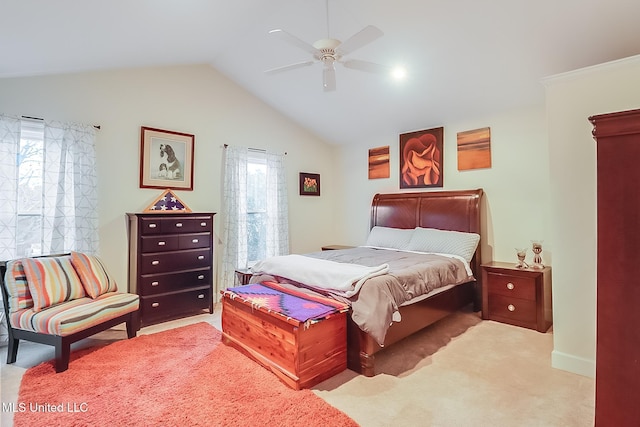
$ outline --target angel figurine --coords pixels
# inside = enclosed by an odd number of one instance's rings
[[[541,254],[542,250],[542,241],[532,241],[532,250],[534,254],[533,263],[532,267],[536,269],[543,269],[544,267],[542,260]]]
[[[525,248],[515,248],[518,260],[518,264],[516,264],[517,269],[518,268],[529,268],[529,266],[525,261],[527,249]]]

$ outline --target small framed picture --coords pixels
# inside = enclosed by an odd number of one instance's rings
[[[141,127],[140,187],[145,188],[176,189],[193,191],[194,136],[195,135],[147,127]]]
[[[302,172],[299,174],[300,186],[300,195],[320,196],[320,175],[318,174],[308,173]]]

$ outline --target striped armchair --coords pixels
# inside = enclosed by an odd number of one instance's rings
[[[0,263],[0,282],[9,336],[7,358],[7,365],[16,362],[19,343],[21,339],[55,346],[55,367],[57,373],[68,369],[71,344],[126,321],[127,338],[135,337],[139,327],[138,313],[139,297],[135,294],[117,292],[117,286],[100,260],[95,256],[74,252],[65,255],[25,258]]]

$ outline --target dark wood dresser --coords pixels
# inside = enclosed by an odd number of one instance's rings
[[[482,265],[483,282],[483,319],[488,319],[545,332],[549,329],[552,323],[551,267],[547,266],[542,269],[525,268],[525,269],[515,267],[516,263],[492,262]]]
[[[213,313],[214,250],[213,218],[215,213],[152,214],[128,213],[129,251],[129,292],[140,294],[140,323],[144,326],[188,315],[201,313],[205,310]]]
[[[637,163],[640,158],[640,109],[594,116],[589,119],[594,126],[593,135],[596,139],[597,157],[597,232],[596,375],[595,426],[640,426],[640,328],[637,309],[640,303],[640,216],[640,192],[638,188],[640,181],[640,168]]]

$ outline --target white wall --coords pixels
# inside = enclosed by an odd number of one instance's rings
[[[185,66],[0,80],[0,112],[102,125],[97,139],[101,253],[120,283],[126,283],[127,247],[124,213],[142,211],[161,191],[138,188],[140,126],[150,126],[191,133],[196,135],[195,190],[177,193],[194,211],[220,211],[220,166],[223,143],[286,151],[290,198],[291,250],[298,253],[313,251],[325,244],[364,244],[368,231],[371,199],[376,192],[399,192],[398,134],[420,129],[398,129],[396,135],[386,135],[356,146],[334,147],[296,126],[208,66]],[[543,261],[553,266],[554,340],[552,366],[593,377],[595,354],[595,150],[587,117],[591,115],[640,107],[640,56],[547,79],[547,104],[457,123],[426,123],[422,129],[445,126],[444,189],[484,188],[485,217],[483,221],[483,260],[515,261],[514,246],[529,246],[532,239],[544,239]],[[487,126],[491,128],[492,168],[458,172],[455,133]],[[387,145],[391,151],[391,178],[367,180],[368,149]],[[298,197],[298,175],[300,171],[322,174],[322,197]]]
[[[640,55],[630,58],[548,78],[545,82],[546,88],[550,164],[552,228],[555,242],[553,281],[554,327],[554,350],[552,356],[552,366],[590,376],[595,375],[596,309],[596,158],[595,154],[596,146],[591,134],[592,128],[587,117],[598,114],[640,108]]]
[[[333,224],[326,219],[332,217],[334,202],[332,194],[334,148],[282,116],[210,67],[204,65],[96,72],[24,78],[0,79],[0,111],[7,114],[24,115],[48,119],[102,125],[97,135],[100,253],[122,289],[127,283],[127,240],[125,222],[125,212],[142,212],[163,190],[139,188],[140,126],[148,126],[195,134],[194,191],[176,191],[177,195],[194,211],[221,211],[221,165],[223,144],[263,148],[287,153],[286,162],[289,186],[291,250],[298,253],[319,250],[321,244],[335,240]],[[321,173],[322,197],[298,196],[298,173],[302,172]],[[216,216],[216,229],[219,234],[220,217]],[[219,244],[216,253],[218,260],[221,253]]]
[[[482,188],[485,192],[482,249],[483,261],[495,260],[516,262],[515,247],[531,247],[531,240],[543,239],[543,260],[551,265],[554,240],[549,230],[549,179],[545,116],[543,106],[533,106],[528,108],[497,115],[490,115],[468,122],[427,125],[423,129],[444,126],[444,187],[440,189],[427,189],[422,191]],[[334,243],[363,244],[369,230],[370,206],[373,195],[379,192],[399,192],[399,134],[419,129],[402,129],[397,134],[356,146],[341,148],[339,177],[343,184],[337,204],[336,216],[345,219],[341,224],[342,241]],[[457,133],[488,126],[491,130],[492,168],[461,171],[457,169]],[[368,150],[375,147],[390,145],[391,178],[368,180]],[[533,255],[529,249],[527,259],[531,260]]]

